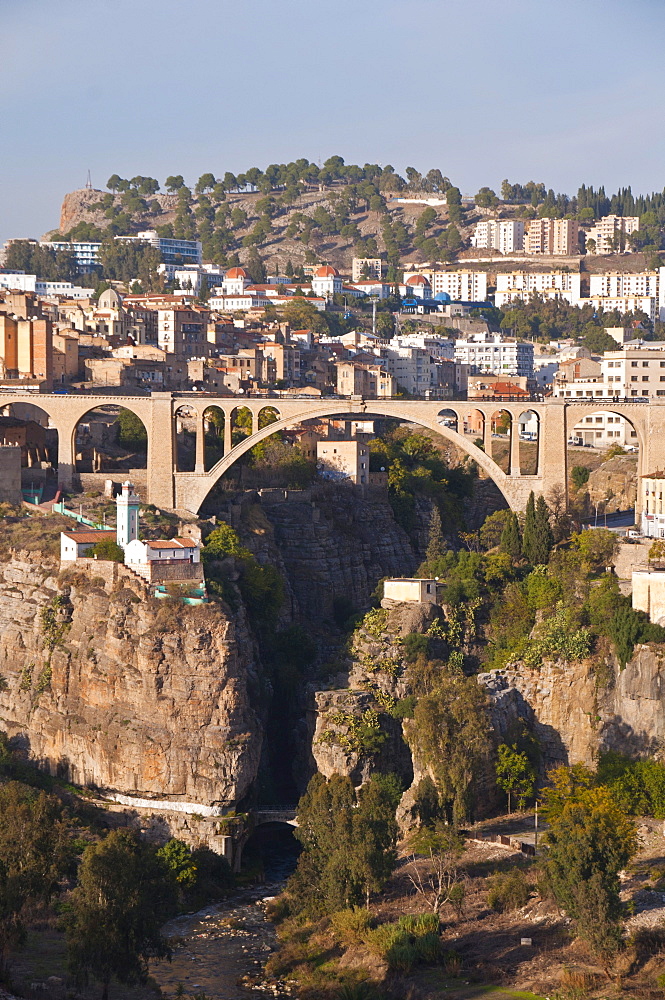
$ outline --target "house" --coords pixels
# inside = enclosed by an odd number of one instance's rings
[[[369,450],[366,444],[356,439],[351,440],[319,440],[316,447],[318,469],[323,478],[334,480],[343,480],[348,479],[356,484],[363,485],[369,483]]]
[[[116,541],[116,532],[112,530],[88,529],[61,532],[61,561],[73,561],[88,556],[91,550],[97,543],[107,539]]]
[[[342,294],[342,280],[337,269],[329,265],[323,265],[316,270],[311,283],[314,294],[327,300],[331,300],[335,294]]]
[[[156,561],[163,565],[165,561],[195,564],[200,562],[200,545],[191,539],[181,538],[155,541],[151,540],[143,541],[135,537],[125,545],[125,564],[133,568],[137,566],[145,566]]]
[[[437,604],[437,581],[433,579],[399,578],[385,580],[383,586],[384,599],[389,601]]]

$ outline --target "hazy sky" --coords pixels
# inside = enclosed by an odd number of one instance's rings
[[[38,236],[57,225],[62,194],[84,185],[90,168],[94,187],[103,188],[110,174],[156,176],[161,183],[168,174],[182,173],[190,184],[208,170],[217,175],[304,157],[317,161],[337,152],[348,162],[392,163],[396,169],[438,167],[467,194],[486,184],[498,190],[503,178],[524,182],[532,178],[573,194],[581,182],[646,191],[665,187],[665,86],[661,55],[665,36],[665,2],[653,0],[232,0],[0,0],[0,237]]]

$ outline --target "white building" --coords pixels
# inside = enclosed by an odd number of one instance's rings
[[[613,215],[609,215],[598,220],[592,228],[586,232],[586,249],[588,254],[604,255],[622,252],[629,248],[628,236],[639,230],[639,217],[625,217]],[[589,241],[593,241],[591,247]]]
[[[317,466],[320,474],[326,479],[339,480],[349,479],[356,484],[363,485],[369,483],[369,447],[364,443],[357,439],[337,441],[326,439],[317,441]]]
[[[548,298],[560,298],[572,305],[579,305],[581,293],[581,276],[579,272],[573,272],[553,270],[540,272],[516,271],[497,274],[495,302],[498,309],[518,299],[526,302],[535,294]]]
[[[475,232],[471,239],[472,246],[481,249],[494,249],[504,254],[523,250],[525,226],[523,220],[508,220],[488,219],[480,222],[476,225]]]
[[[473,334],[468,339],[455,341],[454,360],[463,364],[469,365],[470,369],[482,374],[511,375],[533,377],[534,344],[512,340],[504,340],[499,334],[486,334]]]
[[[0,288],[22,292],[32,292],[44,297],[61,296],[72,299],[80,299],[92,297],[92,289],[75,286],[70,281],[47,281],[40,279],[35,275],[17,271],[0,271]]]
[[[342,294],[343,283],[338,271],[330,265],[323,265],[316,270],[311,280],[312,289],[316,296],[322,297],[329,301],[337,294]]]
[[[432,297],[442,293],[449,295],[451,300],[459,302],[483,302],[487,300],[487,272],[480,270],[440,270],[430,267],[420,267],[403,273],[405,284],[410,277],[417,275],[425,278],[429,284]]]
[[[79,558],[87,557],[96,544],[107,539],[115,540],[117,534],[112,530],[90,529],[83,528],[79,530],[63,531],[60,536],[61,544],[60,561],[74,561]]]
[[[395,578],[383,580],[383,599],[399,602],[437,604],[437,583],[436,579]]]
[[[368,278],[380,281],[383,270],[383,263],[381,258],[360,258],[354,257],[352,260],[352,283],[357,283],[363,280],[363,275],[366,274]]]
[[[42,247],[58,251],[69,251],[74,255],[78,272],[81,273],[88,273],[94,269],[99,263],[99,253],[102,243],[95,241],[55,241],[51,242],[43,241],[38,244]]]
[[[527,221],[524,242],[524,251],[528,254],[542,254],[558,256],[567,256],[579,254],[579,223],[575,220],[563,219],[541,218]]]
[[[642,501],[641,530],[646,537],[665,538],[665,509],[663,505],[663,498],[665,490],[665,472],[659,471],[641,477],[640,484]]]
[[[154,562],[162,564],[169,563],[187,563],[194,564],[200,562],[200,546],[191,539],[177,537],[170,540],[151,540],[143,541],[137,538],[131,540],[125,547],[125,564],[131,567],[146,566]]]

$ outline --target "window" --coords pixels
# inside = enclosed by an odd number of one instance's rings
[[[638,362],[636,361],[631,361],[631,367],[638,367]]]
[[[648,361],[643,361],[642,363],[642,367],[648,367],[649,363]]]

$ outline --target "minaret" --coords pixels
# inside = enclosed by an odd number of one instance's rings
[[[134,488],[132,482],[126,481],[122,486],[122,492],[116,497],[117,513],[117,542],[123,549],[131,541],[138,538],[138,524],[139,498],[134,492]]]

